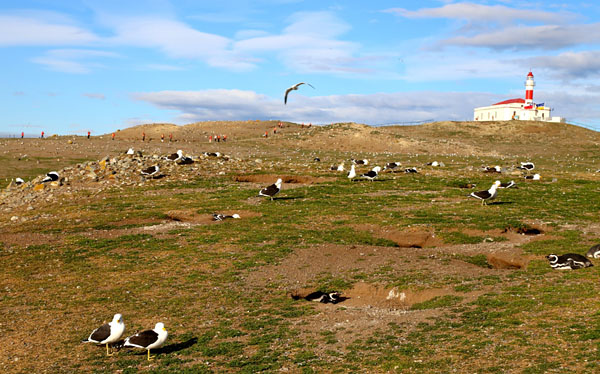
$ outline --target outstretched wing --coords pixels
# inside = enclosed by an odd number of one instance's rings
[[[287,89],[285,93],[284,100],[284,104],[287,104],[287,98],[290,91],[294,89],[294,87],[291,87]]]

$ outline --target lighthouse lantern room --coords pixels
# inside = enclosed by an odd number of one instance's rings
[[[518,120],[529,120],[553,122],[565,122],[564,118],[551,116],[551,108],[541,103],[536,104],[533,100],[533,90],[535,85],[533,73],[529,71],[525,83],[525,99],[519,98],[506,100],[489,106],[474,108],[474,121],[495,121]]]

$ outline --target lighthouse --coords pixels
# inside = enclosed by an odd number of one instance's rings
[[[534,77],[531,71],[530,71],[527,76],[525,83],[526,90],[525,101],[526,106],[532,105],[533,103],[533,89],[535,85],[534,78]]]
[[[525,99],[521,98],[517,98],[506,100],[487,106],[474,108],[474,121],[497,121],[526,120],[552,122],[565,122],[565,118],[559,117],[551,116],[552,109],[544,103],[534,103],[533,98],[533,90],[535,85],[533,73],[530,71],[527,75],[525,83],[526,92],[525,93]]]

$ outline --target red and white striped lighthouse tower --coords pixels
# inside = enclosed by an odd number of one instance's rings
[[[525,81],[526,92],[525,101],[525,105],[532,105],[533,103],[533,89],[535,85],[534,81],[534,77],[531,71],[530,71],[527,76],[526,83]]]

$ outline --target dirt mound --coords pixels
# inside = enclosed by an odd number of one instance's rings
[[[538,235],[543,234],[546,230],[546,228],[542,228],[541,226],[523,226],[515,227],[508,225],[503,231],[503,233],[506,233],[511,232],[524,235]]]
[[[505,253],[493,253],[486,256],[487,263],[495,269],[522,269],[527,267],[529,260],[521,256],[515,254]]]
[[[363,224],[361,225],[352,225],[353,228],[363,231],[367,231],[376,237],[390,240],[396,243],[398,247],[407,248],[417,248],[434,247],[443,244],[442,240],[436,237],[433,231],[420,227],[410,227],[404,230],[398,230],[394,228]]]
[[[174,221],[181,222],[200,224],[205,224],[218,223],[223,221],[215,221],[212,214],[201,214],[197,213],[195,209],[187,209],[183,210],[171,210],[164,213],[170,219]],[[228,215],[239,214],[241,219],[253,217],[260,216],[260,214],[255,212],[245,211],[223,211],[217,213]]]
[[[386,287],[381,285],[359,282],[350,289],[341,292],[342,299],[339,303],[346,307],[371,307],[395,309],[409,309],[412,305],[430,300],[437,297],[455,294],[452,290],[439,288],[415,291],[407,290],[402,290],[397,287]],[[289,292],[288,295],[294,299],[302,299],[319,291],[314,288],[300,288]]]

